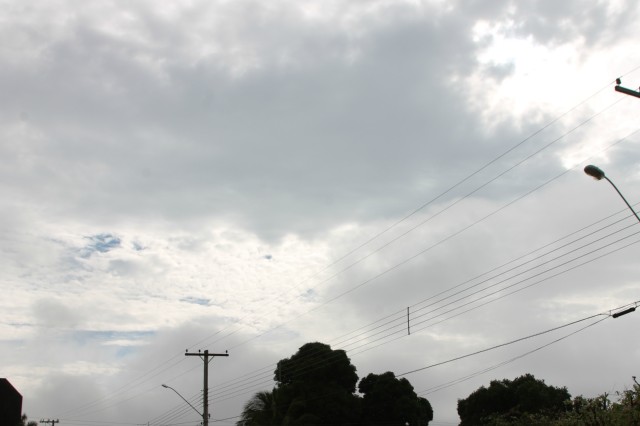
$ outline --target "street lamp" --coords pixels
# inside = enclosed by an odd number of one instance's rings
[[[603,178],[609,182],[617,192],[638,220],[640,223],[640,218],[636,212],[629,203],[613,182],[609,179],[601,169],[594,165],[587,165],[584,169],[585,173],[590,176],[597,180],[602,180]],[[637,307],[632,307],[622,311],[616,313],[612,315],[613,318],[617,318],[621,316],[635,311]]]
[[[169,389],[170,389],[173,391],[182,399],[195,411],[203,418],[203,422],[204,420],[204,415],[201,413],[175,389],[165,384],[162,384],[162,387]]]
[[[638,220],[640,223],[640,218],[636,212],[628,202],[621,192],[620,192],[616,186],[605,174],[601,169],[594,165],[588,165],[584,168],[584,172],[588,175],[591,176],[597,180],[602,180],[603,178],[609,182],[617,192]]]

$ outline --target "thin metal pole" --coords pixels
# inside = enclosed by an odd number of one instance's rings
[[[613,187],[617,192],[626,204],[628,207],[633,213],[640,223],[640,218],[636,212],[632,207],[630,204],[616,186],[606,175],[604,176],[603,176]]]

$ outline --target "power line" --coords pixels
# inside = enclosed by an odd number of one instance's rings
[[[466,285],[463,289],[449,296],[441,301],[462,293],[483,283],[486,283],[507,273],[518,269],[525,265],[541,259],[564,248],[568,247],[572,244],[624,220],[620,219],[612,224],[607,225],[604,227],[592,232],[588,235],[582,236],[573,241],[552,249],[515,266],[498,273],[496,272],[500,270],[539,251],[544,248],[550,247],[554,244],[567,238],[567,236],[546,245],[517,258],[503,264],[466,281],[442,291],[419,302],[413,304],[409,307],[413,308],[414,320],[416,313],[424,309],[437,303],[437,301],[426,306],[420,306],[434,299]],[[355,331],[360,332],[368,327],[376,326],[369,329],[368,333],[381,329],[391,324],[397,324],[405,319],[401,315],[405,312],[401,310],[393,313],[367,326],[364,326]],[[493,272],[497,273],[489,277],[473,285],[470,284],[484,277]],[[354,338],[346,339],[342,338],[334,343],[341,345]],[[572,252],[566,252],[559,257],[566,256]],[[345,337],[352,335],[354,331],[342,336]],[[612,232],[606,236],[614,235]],[[584,227],[581,231],[589,228]],[[387,320],[381,324],[378,323]],[[602,241],[601,237],[598,241]],[[560,258],[556,257],[554,260]]]
[[[576,321],[536,333],[493,346],[467,354],[435,363],[419,368],[395,375],[397,377],[402,377],[421,371],[446,364],[490,351],[517,343],[555,331],[599,316],[606,315],[604,314],[597,314]],[[603,321],[601,320],[597,322]]]
[[[527,285],[513,290],[494,299],[491,299],[468,309],[445,318],[416,330],[418,332],[451,319],[467,313],[516,293],[548,280],[559,276],[602,257],[607,256],[613,253],[626,248],[632,245],[640,243],[640,240],[636,240],[624,246],[603,254],[593,259],[591,259],[567,269],[546,277]],[[381,345],[390,343],[401,338],[407,337],[402,333],[394,333],[396,334],[400,334],[400,336],[372,347],[366,349],[356,353],[356,354],[365,352]],[[449,313],[462,307],[470,305],[486,297],[482,297],[467,303],[459,307],[450,310],[445,313]],[[492,295],[500,293],[504,288],[491,294]],[[391,336],[383,336],[386,338]]]
[[[226,388],[226,391],[224,386],[220,386],[221,391],[220,395],[217,399],[221,400],[225,400],[228,399],[234,395],[232,394],[241,394],[249,388],[255,388],[255,386],[249,385],[245,385],[240,389],[236,388],[236,390],[233,390]],[[257,384],[258,386],[261,384],[272,383],[271,379],[262,382]],[[552,277],[548,277],[538,281],[535,283],[528,286],[526,287],[536,284]],[[520,289],[513,291],[508,294],[512,294],[516,292],[522,290]],[[260,378],[255,378],[254,376],[254,382],[256,381],[260,382]],[[596,242],[602,241],[602,237],[600,239],[591,243],[592,244]],[[613,231],[615,232],[608,234],[612,235],[620,231]],[[589,262],[593,260],[589,260],[585,262],[582,263],[584,264]],[[476,302],[481,299],[475,299],[475,300],[471,302]],[[487,302],[482,304],[485,305],[488,303],[491,303],[492,301]],[[423,328],[416,330],[419,331],[424,329],[424,327],[423,326]],[[560,273],[556,273],[554,277],[560,274]],[[499,297],[501,298],[506,297],[506,295]],[[609,226],[609,225],[602,228],[603,229]],[[453,316],[457,316],[461,314],[457,314]],[[472,309],[476,309],[478,307],[476,307]],[[446,312],[451,312],[452,310],[448,311]],[[468,312],[470,310],[468,310],[464,312]],[[230,395],[229,392],[233,392]],[[566,272],[567,271],[563,271],[562,273]],[[551,252],[555,250],[551,250],[550,252]],[[404,338],[404,332],[403,334],[402,338],[403,336]],[[536,251],[538,250],[534,250],[534,252]],[[261,377],[267,378],[263,376]],[[371,342],[368,343],[371,344]],[[624,237],[627,238],[629,237]],[[363,351],[359,352],[360,353]]]
[[[418,394],[430,394],[460,383],[488,372],[496,369],[532,354],[570,337],[574,335],[598,324],[608,318],[604,317],[577,330],[552,341],[546,344],[537,347],[531,350],[512,358],[478,371],[466,376],[422,391],[416,392]]]
[[[619,99],[609,105],[604,109],[592,115],[559,137],[555,139],[536,151],[500,173],[488,181],[480,185],[461,198],[451,203],[447,206],[408,230],[350,264],[319,283],[322,284],[327,282],[384,249],[410,233],[469,197],[543,151],[569,134],[575,131],[608,109],[616,105],[623,100]],[[569,169],[510,202],[470,225],[450,235],[436,244],[399,263],[377,275],[369,279],[362,282],[358,285],[342,292],[320,304],[284,322],[257,335],[231,347],[231,349],[239,347],[264,335],[282,326],[322,307],[344,296],[394,270],[413,260],[432,248],[462,233],[541,188],[547,184],[569,172]],[[228,335],[213,341],[217,343]],[[639,129],[630,134],[638,133]],[[239,328],[232,333],[237,332]]]
[[[247,388],[247,386],[244,386],[244,388],[239,390],[241,391],[240,392],[236,391],[233,391],[240,394],[248,389]],[[219,400],[224,400],[228,399],[228,397],[224,397],[225,393],[221,394],[222,399],[218,398],[216,399]],[[605,229],[611,226],[612,225],[607,225],[605,226],[600,228],[600,230]],[[267,381],[263,381],[262,384],[271,383],[272,383],[271,379]],[[580,237],[573,241],[578,241],[582,239],[584,237]],[[619,230],[609,234],[607,235],[612,235],[618,232],[619,232]],[[548,252],[549,254],[557,249],[553,249]],[[603,237],[598,240],[594,242],[597,242],[601,241]],[[618,223],[621,221],[619,220],[618,220],[614,223]],[[590,233],[593,234],[598,231],[594,231]],[[540,249],[537,249],[532,252],[535,252],[539,250]],[[599,221],[595,223],[599,223],[602,221]],[[224,386],[219,387],[222,389],[223,387]],[[226,395],[230,395],[227,392]],[[569,235],[576,234],[574,233],[573,233]],[[587,263],[586,261],[582,264]],[[251,387],[252,386],[248,386],[250,389]],[[562,240],[561,238],[560,240],[556,240],[558,241]],[[529,262],[525,262],[525,264],[527,263]],[[255,380],[255,376],[253,379]],[[581,229],[584,230],[585,228]],[[565,238],[567,237],[562,237]]]
[[[612,312],[623,308],[630,305],[638,306],[640,301],[636,301],[622,307],[612,309],[607,313],[601,313],[582,318],[571,322],[512,340],[470,353],[452,358],[399,374],[395,377],[402,377],[436,367],[458,361],[511,345],[542,336],[602,316],[604,317],[592,322],[581,328],[551,341],[534,349],[490,367],[484,369],[479,373],[467,376],[462,380],[459,379],[448,383],[446,387],[442,385],[415,393],[420,394],[431,393],[460,382],[479,374],[493,370],[541,350],[566,339],[598,324],[608,318],[613,316]],[[323,394],[315,397],[314,399],[322,399],[328,397],[330,394]]]
[[[439,322],[442,322],[452,318],[468,312],[476,309],[481,306],[488,304],[512,294],[519,291],[525,288],[520,288],[513,291],[496,299],[486,302],[479,306],[474,307],[463,312],[444,319]],[[541,282],[560,275],[568,271],[564,271],[557,273],[553,276],[544,278],[531,284],[526,287],[527,288],[533,285],[538,284]],[[406,337],[404,333],[400,332],[396,333],[392,333],[392,335],[396,334],[400,334],[400,336],[392,340],[393,341]],[[367,351],[373,348],[369,348],[355,353],[355,355]],[[589,261],[583,262],[581,265],[575,266],[571,269],[581,266],[591,261],[590,259]],[[428,326],[417,329],[416,332],[421,331],[428,327]],[[363,346],[369,346],[376,342],[373,342],[369,342]],[[468,305],[473,302],[475,302],[487,296],[475,300],[465,305]],[[375,346],[376,347],[384,344],[391,343],[388,341]],[[455,308],[444,313],[450,312],[459,308]],[[633,244],[637,243],[639,241],[635,241]],[[601,256],[611,254],[608,253]],[[498,294],[497,290],[494,294]],[[356,350],[362,347],[357,347]],[[384,337],[389,337],[388,335]],[[626,248],[626,246],[622,248]]]
[[[579,103],[551,121],[541,128],[486,164],[451,187],[436,197],[425,203],[403,218],[384,230],[378,233],[367,241],[330,264],[311,277],[314,277],[327,270],[339,262],[384,234],[448,193],[452,190],[476,175],[543,131],[609,87],[611,83],[607,84]],[[316,286],[325,283],[348,270],[357,264],[388,246],[423,224],[446,211],[454,205],[467,198],[505,174],[576,130],[623,100],[618,99],[603,109],[584,120],[578,125],[511,167],[469,193],[464,197],[436,213],[420,224],[361,258],[327,278],[320,281]],[[238,347],[260,337],[273,329],[270,329],[262,333],[230,348],[231,349]],[[215,343],[238,332],[243,326],[239,326],[233,331],[210,343]],[[223,329],[197,343],[207,342],[209,338],[220,334]],[[272,299],[279,302],[283,295],[278,295]],[[264,315],[275,312],[278,308],[273,308]],[[296,286],[297,287],[311,278],[307,278]],[[241,322],[245,317],[238,320]]]
[[[582,102],[555,119],[546,126],[533,134],[500,156],[493,160],[489,163],[477,171],[473,173],[466,178],[461,181],[457,184],[450,188],[450,190],[456,187],[481,171],[485,169],[489,165],[494,163],[505,155],[531,138],[543,130],[547,127],[551,125],[582,104],[592,97],[598,94],[601,91],[598,91],[588,98],[583,101]],[[421,210],[429,204],[443,196],[450,191],[448,189],[446,192],[437,197],[433,200],[425,204],[414,212],[410,214],[392,226],[391,228],[393,228],[415,214],[417,211]],[[388,231],[389,230],[385,230],[373,237],[374,238],[362,245],[362,247],[369,244],[372,241]],[[330,266],[335,264],[361,248],[360,246],[354,250],[336,261],[330,265]],[[203,340],[201,342],[205,341],[209,339],[213,336],[219,335],[223,330],[221,330],[214,334],[215,335],[208,336]],[[177,363],[173,365],[165,368],[157,374],[159,374],[168,369],[174,367]],[[172,360],[170,360],[165,363],[155,368],[159,369],[167,364]],[[119,392],[117,390],[113,395],[114,399],[118,397]],[[130,385],[127,385],[122,388],[118,389],[120,390],[124,388],[131,388]],[[612,106],[613,104],[601,111],[601,113]],[[236,331],[229,333],[226,337],[236,332]],[[94,405],[95,404],[101,403],[94,401]],[[328,269],[330,267],[326,267],[323,271]],[[143,378],[147,375],[144,375],[139,378]],[[583,125],[587,122],[585,122],[580,125]],[[380,250],[384,248],[383,246]],[[591,119],[595,117],[591,117]],[[576,129],[574,128],[572,131]],[[148,380],[143,381],[149,381]],[[536,151],[539,152],[541,151]],[[502,175],[498,176],[499,177]]]
[[[246,387],[249,387],[256,382],[265,383],[271,383],[271,380],[263,381],[261,380],[271,376],[271,374],[267,372],[266,375],[263,373],[258,374],[260,375],[249,376],[249,379],[240,381],[243,383],[238,384],[238,380],[234,380],[233,382],[236,387],[236,388],[241,387],[242,389],[246,389]],[[486,295],[475,299],[463,305],[456,307],[453,308],[445,312],[438,315],[439,316],[452,312],[458,309],[461,307],[467,306],[473,303],[476,303],[484,298],[489,297]],[[542,272],[538,274],[533,276],[526,279],[520,281],[515,284],[513,284],[510,286],[501,288],[493,292],[492,294],[497,294],[501,291],[502,291],[506,288],[512,287],[519,284],[524,284],[528,280],[537,276],[541,276]],[[563,271],[555,274],[551,277],[547,277],[536,282],[526,287],[530,287],[532,285],[537,284],[541,282],[551,278],[559,275],[567,271]],[[227,386],[225,386],[224,384],[218,387],[221,389],[221,392],[227,392],[232,390]],[[349,346],[348,341],[344,341],[344,338],[342,341],[342,345],[339,347],[346,348]],[[401,331],[392,332],[391,335],[400,334],[404,335],[404,330],[399,330]],[[601,237],[601,238],[588,244],[588,245],[597,243],[601,242],[604,237]],[[558,269],[558,266],[546,270],[542,273],[548,273],[549,271],[553,271],[553,269]],[[559,256],[554,259],[559,259],[562,257],[567,255],[567,253],[566,253]],[[608,236],[614,235],[616,233],[620,231],[615,231],[613,232],[608,234]],[[553,249],[549,251],[546,254],[554,252],[557,249]],[[512,294],[516,292],[522,290],[520,289],[516,290],[508,294]],[[422,321],[415,324],[415,325],[419,325],[425,322],[426,321]],[[355,338],[351,338],[351,340],[356,339],[360,339],[360,336],[356,336]],[[422,330],[426,327],[421,327],[423,328],[416,329],[417,332]],[[491,303],[491,302],[499,299],[496,299],[483,304],[481,305],[486,305],[487,303]],[[575,258],[570,261],[574,262],[580,258]],[[593,260],[589,260],[585,262],[584,261],[581,265],[589,262]],[[513,277],[511,278],[516,277],[521,274],[517,274],[512,276]],[[628,236],[618,240],[621,241],[626,238],[628,238]],[[564,265],[568,265],[570,263],[565,261]],[[601,247],[599,250],[602,250],[607,247]],[[603,228],[600,229],[604,229],[611,225],[608,225]],[[507,279],[505,279],[501,282],[507,282]],[[574,249],[573,252],[575,252],[579,249]],[[542,264],[538,266],[540,267],[545,265],[543,264]],[[456,314],[453,316],[458,316],[461,314]],[[386,336],[382,336],[387,338],[390,336],[388,335]],[[529,262],[530,261],[526,261],[523,265]],[[580,238],[574,241],[578,241],[582,238]],[[582,257],[586,256],[584,254],[580,256]],[[247,383],[247,382],[250,378],[250,380],[253,380]],[[586,247],[586,245],[583,245],[582,248]],[[538,251],[538,249],[537,249],[532,252],[534,252]],[[371,344],[370,340],[367,344]],[[505,297],[504,295],[499,298],[501,298]],[[359,350],[360,347],[355,348]],[[464,312],[468,312],[470,310],[468,310]],[[502,275],[500,274],[495,277]],[[596,250],[592,251],[594,252],[598,250]],[[438,308],[436,309],[442,309],[440,308],[442,307]],[[434,312],[433,310],[429,312]],[[400,320],[404,318],[400,318],[399,320]],[[413,306],[417,306],[419,305],[415,305]],[[486,290],[487,288],[483,289]],[[442,300],[446,300],[446,297],[445,299]],[[463,297],[461,300],[464,299]],[[440,321],[441,322],[445,320]],[[512,270],[514,269],[513,267]]]

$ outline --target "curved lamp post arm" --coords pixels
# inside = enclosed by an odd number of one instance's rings
[[[585,173],[590,176],[598,180],[604,179],[608,181],[620,196],[638,220],[640,223],[640,218],[636,212],[620,191],[612,181],[607,177],[603,171],[596,166],[592,165],[589,165],[584,168]]]
[[[162,387],[169,389],[170,389],[173,391],[182,399],[195,411],[202,417],[203,417],[203,414],[201,413],[188,401],[177,391],[173,388],[165,384],[162,384]]]
[[[605,176],[604,177],[613,187],[618,193],[624,201],[629,208],[633,213],[640,223],[640,218],[636,212],[629,203],[616,186],[610,179]]]

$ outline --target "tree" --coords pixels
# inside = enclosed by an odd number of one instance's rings
[[[458,411],[461,421],[460,426],[490,424],[504,424],[524,418],[534,416],[543,416],[548,419],[559,418],[567,409],[567,403],[572,398],[565,387],[561,388],[546,385],[543,380],[538,380],[530,373],[512,380],[491,381],[489,388],[482,387],[476,390],[465,399],[458,400]]]
[[[558,426],[589,426],[612,425],[617,426],[636,425],[640,425],[640,385],[634,384],[632,389],[628,389],[622,392],[616,392],[617,397],[617,401],[611,401],[610,397],[608,393],[604,393],[594,398],[586,398],[582,396],[578,396],[571,401],[568,405],[570,410],[558,419],[554,421],[547,422],[547,424]]]
[[[246,405],[238,425],[263,425],[260,421],[272,420],[264,425],[294,425],[298,426],[323,424],[342,425],[353,424],[359,421],[360,414],[358,397],[354,393],[358,378],[356,370],[343,350],[332,350],[329,345],[316,342],[305,344],[292,356],[278,362],[274,375],[276,386],[271,393],[258,393]]]
[[[358,420],[359,416],[357,398],[354,394],[358,378],[356,370],[343,350],[332,350],[330,346],[319,342],[304,344],[292,357],[284,359],[278,362],[274,375],[277,385],[279,417],[283,425],[309,425],[327,423],[339,425],[344,424],[350,424]]]
[[[291,357],[278,362],[274,375],[275,381],[281,386],[304,383],[316,384],[321,383],[326,383],[353,394],[358,379],[356,367],[352,365],[344,350],[332,350],[330,346],[319,342],[305,344],[299,348],[298,352]]]
[[[613,400],[608,392],[592,398],[586,398],[580,395],[570,400],[564,401],[564,411],[544,411],[523,413],[519,416],[494,414],[487,416],[476,424],[490,424],[494,426],[528,426],[533,425],[566,426],[617,426],[640,425],[640,386],[637,382],[632,388],[614,394],[618,397]]]
[[[394,426],[417,425],[426,426],[433,418],[433,412],[430,404],[426,399],[417,397],[412,386],[406,378],[397,379],[391,371],[378,375],[371,373],[360,381],[358,388],[363,397],[362,406],[362,424],[369,426],[383,425]]]
[[[632,388],[621,392],[617,392],[618,400],[611,405],[611,409],[614,414],[614,419],[621,424],[636,425],[640,425],[640,386],[636,383]]]
[[[371,374],[361,381],[359,388],[363,398],[355,393],[358,380],[356,368],[343,350],[332,350],[330,346],[319,342],[305,344],[292,356],[278,362],[274,374],[276,385],[271,392],[258,392],[246,403],[237,426],[320,426],[329,425],[336,426],[377,425],[383,423],[387,426],[411,424],[426,426],[434,415],[427,399],[417,397],[410,383],[404,378],[398,379],[390,372],[379,375]]]
[[[276,407],[273,392],[263,391],[255,394],[244,406],[241,416],[241,421],[237,423],[240,426],[270,426],[275,425],[276,413]]]
[[[21,418],[21,422],[20,422],[19,426],[36,426],[39,424],[35,421],[28,421],[27,415],[25,414],[23,414]]]

